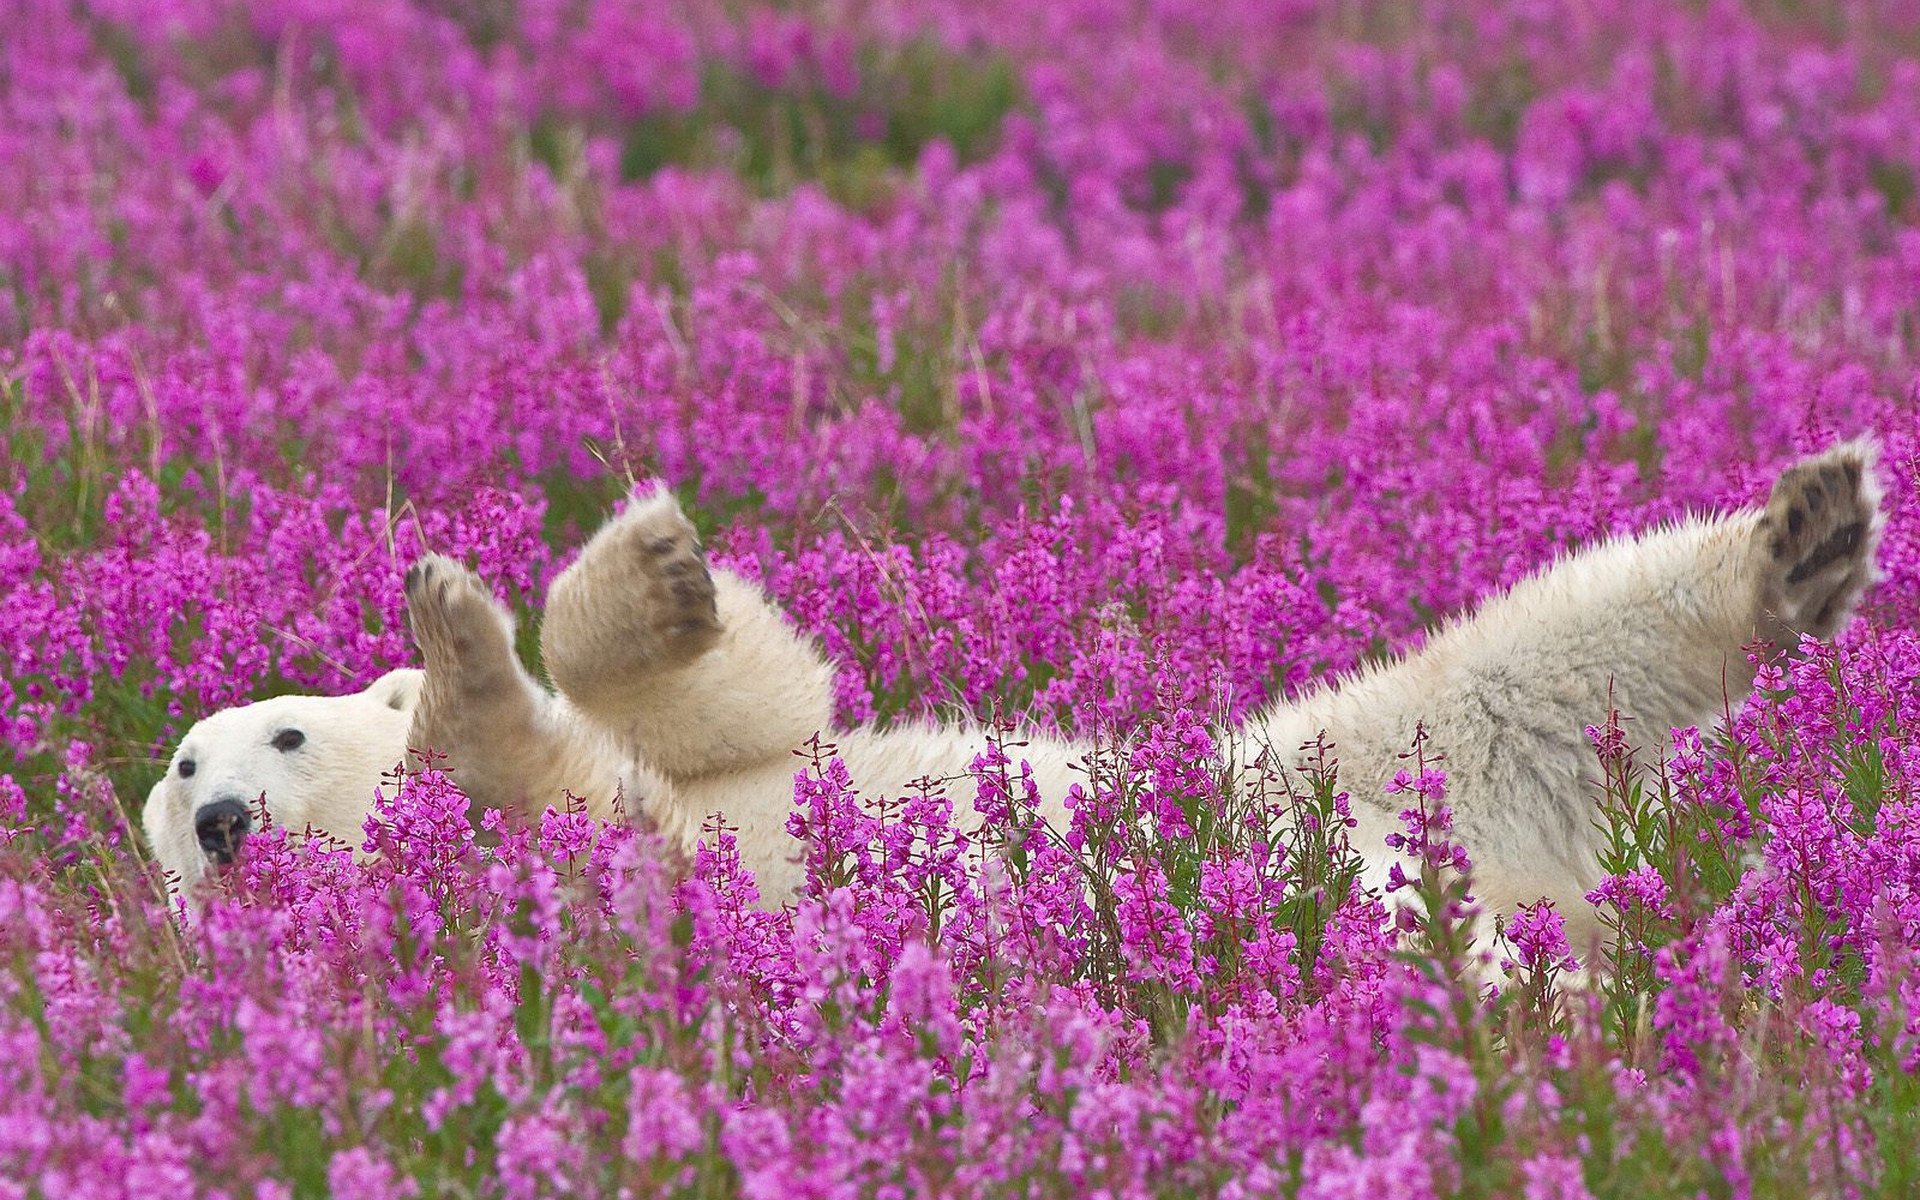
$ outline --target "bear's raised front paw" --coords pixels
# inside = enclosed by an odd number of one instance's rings
[[[1765,605],[1790,634],[1806,633],[1826,638],[1839,628],[1866,585],[1874,579],[1874,559],[1880,527],[1879,490],[1871,472],[1876,455],[1870,442],[1849,442],[1790,466],[1776,481],[1756,534],[1769,560]]]
[[[661,488],[653,497],[634,505],[609,527],[609,551],[625,560],[638,587],[628,595],[646,594],[648,631],[661,642],[665,658],[680,660],[693,658],[710,647],[720,632],[715,585],[695,529],[666,490]]]
[[[554,681],[567,691],[593,690],[602,678],[611,686],[631,686],[636,673],[685,665],[710,650],[722,636],[715,585],[695,529],[665,488],[637,502],[595,534],[578,561],[557,579],[550,593],[543,630],[543,656]]]
[[[426,665],[430,681],[445,686],[480,689],[498,686],[497,672],[514,666],[512,617],[471,569],[443,555],[431,554],[411,565],[405,578],[409,623]]]

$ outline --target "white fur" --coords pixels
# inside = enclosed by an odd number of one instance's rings
[[[195,815],[220,800],[233,800],[289,830],[320,833],[358,847],[381,775],[404,762],[409,725],[420,697],[423,673],[412,668],[391,671],[360,692],[338,697],[285,696],[220,711],[196,723],[180,741],[164,775],[150,790],[141,818],[149,844],[177,888],[191,888],[206,872],[207,859],[195,837]],[[286,730],[299,730],[305,737],[299,748],[283,752],[273,747],[275,736]]]
[[[1797,464],[1778,480],[1769,508],[1696,519],[1568,556],[1434,634],[1421,651],[1270,708],[1220,737],[1227,762],[1250,763],[1267,747],[1288,755],[1326,731],[1359,824],[1352,836],[1377,887],[1394,859],[1383,843],[1402,804],[1382,791],[1423,724],[1448,776],[1457,837],[1474,857],[1478,895],[1492,911],[1543,898],[1555,900],[1580,940],[1597,930],[1582,895],[1599,881],[1592,780],[1598,768],[1582,730],[1618,706],[1643,747],[1661,743],[1673,727],[1710,723],[1750,691],[1749,643],[1837,631],[1871,573],[1880,520],[1871,445],[1849,444]],[[714,812],[738,827],[740,853],[775,904],[801,881],[796,844],[785,832],[801,745],[817,733],[833,743],[866,795],[899,795],[918,777],[955,778],[989,739],[970,727],[832,730],[832,669],[750,581],[706,568],[691,526],[664,491],[636,503],[600,530],[551,588],[541,647],[558,695],[534,682],[513,656],[511,619],[475,575],[449,560],[429,557],[408,573],[410,615],[426,664],[426,684],[408,741],[447,752],[449,769],[475,803],[531,814],[576,794],[598,814],[639,816],[688,849]],[[222,786],[259,796],[282,824],[354,832],[380,775],[400,758],[399,726],[362,697],[286,698],[214,715],[191,729],[178,755],[200,754]],[[148,804],[147,830],[161,861],[189,882],[201,871],[188,813],[215,793],[205,780],[183,790],[169,774]],[[1048,819],[1058,825],[1088,747],[1062,739],[1023,737]],[[275,724],[293,719],[322,737],[315,770],[296,771],[266,748]],[[1843,553],[1819,554],[1846,527],[1859,532]]]

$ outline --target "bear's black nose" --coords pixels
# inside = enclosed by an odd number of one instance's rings
[[[215,862],[224,865],[232,862],[242,841],[251,829],[251,818],[245,804],[233,799],[221,799],[201,807],[195,814],[195,828],[198,842],[207,855]]]

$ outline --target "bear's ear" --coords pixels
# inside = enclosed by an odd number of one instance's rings
[[[409,713],[418,705],[424,685],[424,670],[403,668],[390,671],[373,682],[363,693],[397,712]]]

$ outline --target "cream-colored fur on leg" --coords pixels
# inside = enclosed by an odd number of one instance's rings
[[[693,528],[665,489],[634,504],[600,530],[551,587],[541,638],[543,660],[557,688],[595,725],[616,735],[626,751],[675,781],[696,779],[770,758],[783,762],[795,747],[832,726],[833,670],[810,640],[803,638],[753,584],[729,572],[709,570]]]
[[[1544,898],[1554,901],[1579,949],[1601,932],[1585,896],[1600,880],[1595,804],[1598,761],[1583,732],[1618,707],[1640,746],[1657,747],[1673,728],[1711,725],[1748,695],[1754,678],[1747,648],[1760,641],[1791,649],[1802,634],[1829,637],[1843,625],[1872,573],[1881,520],[1871,444],[1849,443],[1794,465],[1776,481],[1767,509],[1700,518],[1631,538],[1613,539],[1563,559],[1433,635],[1418,653],[1263,713],[1247,727],[1276,748],[1298,745],[1324,730],[1339,752],[1342,785],[1355,800],[1353,843],[1369,861],[1369,883],[1383,884],[1393,858],[1381,848],[1403,805],[1383,791],[1423,723],[1446,772],[1455,836],[1475,862],[1475,890],[1486,912],[1501,912]]]
[[[656,778],[644,763],[622,755],[617,737],[581,716],[566,697],[551,694],[527,673],[514,654],[512,617],[471,570],[452,560],[433,554],[410,567],[406,581],[410,622],[425,665],[425,682],[408,736],[408,747],[444,754],[437,764],[450,773],[474,803],[476,824],[482,808],[503,808],[524,820],[551,806],[564,807],[569,795],[593,798],[602,812],[610,814],[623,788],[655,786]]]
[[[546,693],[513,658],[511,617],[468,568],[435,555],[408,573],[410,616],[430,679],[409,742],[447,755],[444,765],[479,808],[503,807],[525,818],[574,794],[600,816],[612,816],[614,803],[688,849],[715,813],[737,827],[739,849],[770,901],[788,897],[803,879],[786,825],[796,774],[808,766],[799,752],[817,734],[828,740],[864,788],[895,793],[920,776],[958,777],[989,741],[986,731],[964,727],[837,731],[832,727],[832,667],[749,580],[707,566],[695,532],[664,490],[636,503],[600,530],[550,588],[541,639],[543,660],[560,694]],[[1022,747],[1059,819],[1076,749],[1040,738]]]
[[[1596,928],[1582,897],[1597,881],[1593,754],[1582,732],[1618,706],[1644,745],[1658,744],[1672,727],[1710,723],[1750,691],[1749,644],[1837,632],[1871,576],[1881,520],[1871,445],[1852,442],[1796,464],[1777,480],[1767,508],[1699,519],[1572,554],[1432,636],[1419,652],[1266,711],[1222,737],[1234,761],[1251,762],[1262,745],[1290,753],[1326,730],[1360,823],[1353,836],[1378,884],[1394,859],[1382,840],[1399,826],[1385,787],[1423,723],[1447,773],[1456,834],[1475,860],[1476,891],[1492,911],[1547,897],[1558,903],[1579,943]],[[456,780],[479,802],[519,808],[557,802],[565,788],[607,813],[615,796],[687,847],[710,814],[724,812],[769,902],[780,902],[801,878],[786,829],[800,747],[817,732],[836,744],[856,783],[870,795],[900,795],[917,777],[956,778],[990,739],[971,727],[831,730],[831,668],[748,581],[706,568],[691,526],[663,491],[606,525],[552,587],[541,641],[559,697],[547,695],[512,660],[510,624],[476,579],[441,580],[462,568],[435,558],[408,584],[429,681],[412,740],[448,752]],[[1065,821],[1064,797],[1087,747],[1042,737],[1018,752],[1033,766],[1049,821]]]

